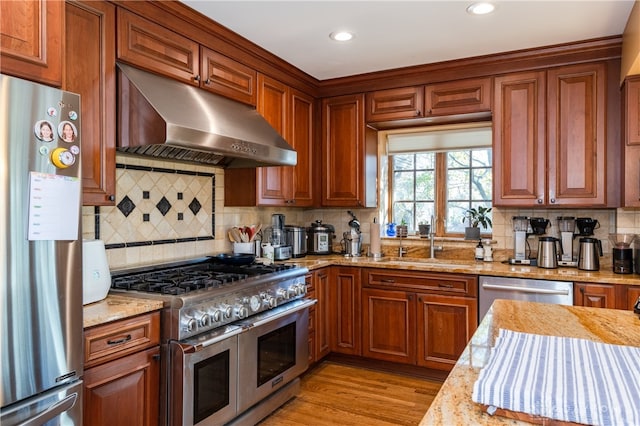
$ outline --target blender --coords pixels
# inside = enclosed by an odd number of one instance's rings
[[[530,259],[527,258],[526,252],[528,231],[530,230],[530,226],[529,217],[525,216],[514,216],[512,219],[513,224],[514,242],[514,257],[509,259],[509,264],[530,264]]]
[[[575,225],[576,225],[575,217],[565,216],[557,217],[560,234],[562,253],[558,262],[558,266],[573,267],[577,267],[578,262],[573,255],[573,245]]]
[[[631,246],[636,239],[636,234],[610,234],[609,239],[612,245],[613,269],[613,273],[624,274],[629,274],[633,273],[633,250]]]
[[[287,244],[285,232],[285,214],[272,214],[272,226],[266,230],[266,238],[273,248],[274,256],[274,260],[286,260],[291,258],[292,254],[291,246]]]

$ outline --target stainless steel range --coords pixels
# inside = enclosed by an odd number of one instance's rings
[[[112,292],[125,292],[129,296],[162,300],[164,304],[162,315],[162,403],[161,424],[182,425],[253,424],[295,395],[299,386],[297,377],[308,368],[308,309],[316,301],[306,299],[305,276],[309,269],[286,264],[265,265],[257,263],[242,265],[219,264],[214,258],[202,258],[189,261],[112,273]]]

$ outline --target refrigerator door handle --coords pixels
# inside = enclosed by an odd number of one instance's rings
[[[75,404],[78,398],[78,393],[73,393],[64,398],[64,399],[49,407],[44,411],[29,419],[26,422],[22,423],[22,426],[38,426],[44,424],[58,416],[64,412],[72,408]]]

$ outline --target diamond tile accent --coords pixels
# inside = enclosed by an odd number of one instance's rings
[[[163,196],[161,200],[156,204],[157,209],[161,212],[163,216],[166,216],[167,212],[172,208],[171,203]]]
[[[189,205],[189,208],[194,215],[198,215],[197,214],[200,210],[202,207],[200,203],[197,198],[194,198]]]
[[[117,207],[122,213],[125,217],[128,217],[131,213],[136,207],[136,206],[133,202],[129,197],[125,195],[125,197],[118,203]]]

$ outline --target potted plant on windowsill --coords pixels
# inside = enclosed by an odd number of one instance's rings
[[[408,227],[406,222],[405,219],[402,219],[400,224],[396,226],[396,231],[397,237],[404,238],[408,237]]]
[[[463,223],[467,223],[469,226],[465,227],[465,240],[479,240],[481,230],[479,226],[486,230],[493,225],[489,214],[493,208],[489,207],[480,206],[477,208],[471,208],[466,210],[463,219]]]

